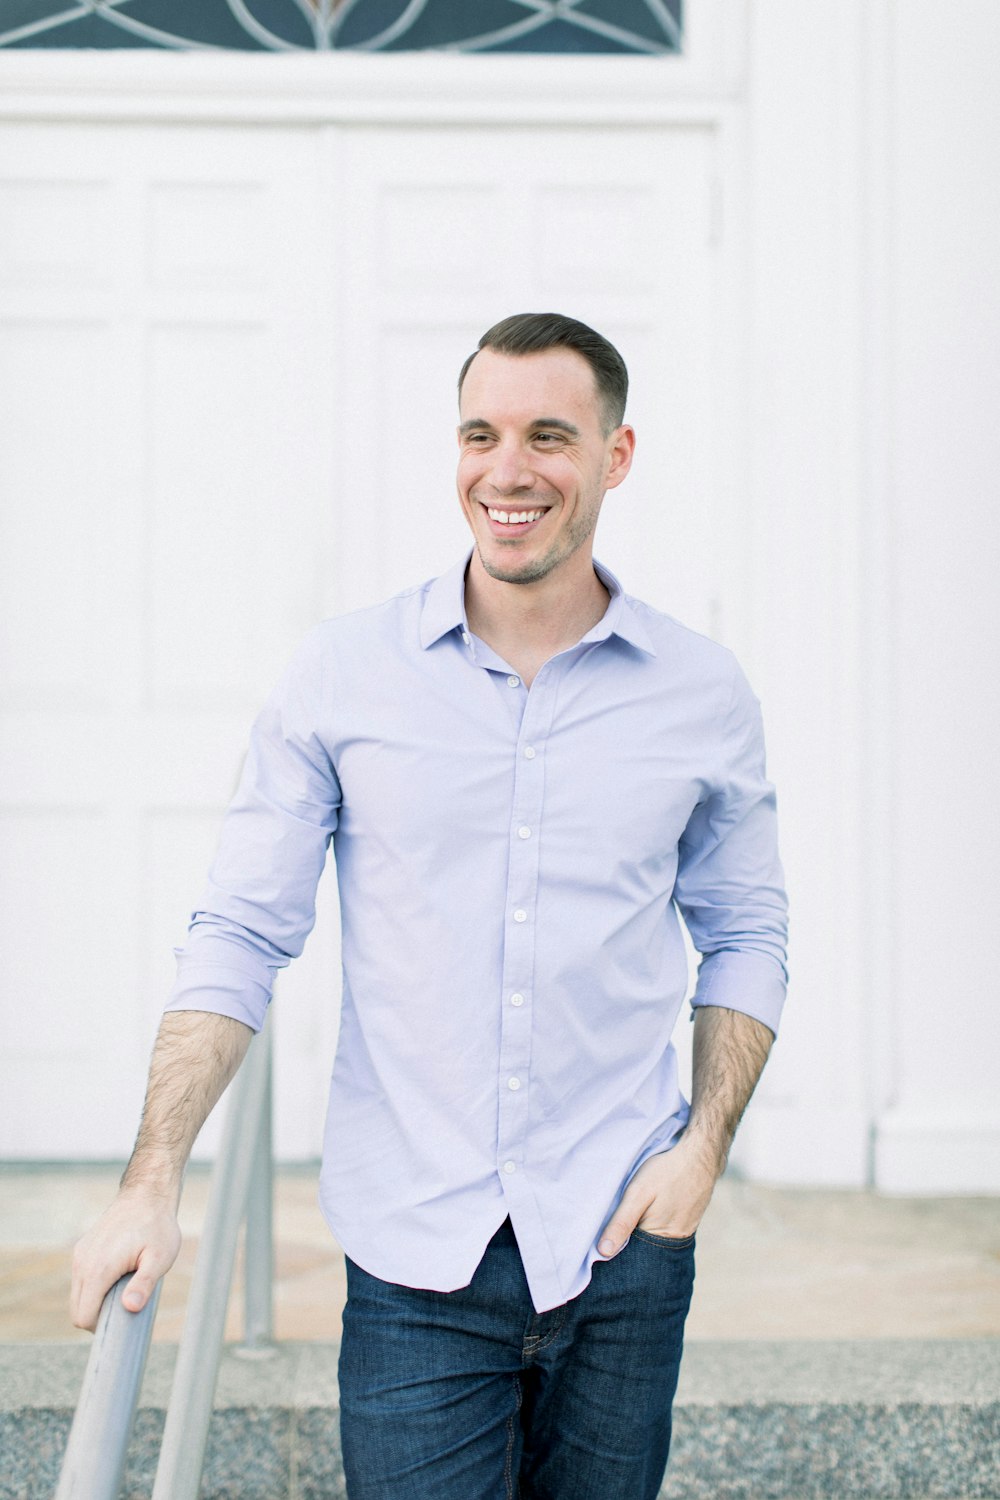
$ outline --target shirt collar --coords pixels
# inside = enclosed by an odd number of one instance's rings
[[[464,603],[464,578],[471,552],[471,548],[464,558],[448,571],[432,581],[427,590],[420,619],[420,643],[422,648],[426,649],[434,644],[446,634],[456,628],[468,632]]]
[[[432,582],[427,590],[420,621],[420,645],[426,650],[453,629],[469,633],[464,602],[464,583],[466,571],[471,554],[471,549],[460,562]],[[594,568],[610,595],[610,601],[604,616],[583,639],[589,641],[598,641],[615,634],[648,655],[656,656],[656,651],[648,632],[614,574],[595,559]]]
[[[607,610],[602,618],[585,639],[601,640],[612,633],[649,655],[656,656],[657,652],[648,631],[615,575],[605,566],[595,559],[594,564],[595,570],[611,596]]]

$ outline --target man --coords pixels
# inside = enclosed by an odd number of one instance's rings
[[[482,1500],[517,1495],[559,1500],[653,1500],[665,1470],[683,1327],[692,1288],[694,1236],[773,1038],[784,994],[785,906],[757,704],[730,653],[625,594],[591,554],[602,498],[628,475],[635,433],[623,420],[628,376],[617,350],[590,328],[559,315],[518,315],[489,329],[460,375],[458,496],[475,540],[471,556],[442,577],[379,606],[319,626],[306,640],[256,723],[247,762],[154,1051],[143,1125],[117,1201],[77,1249],[74,1321],[93,1328],[106,1287],[134,1267],[124,1305],[137,1310],[177,1253],[176,1207],[189,1146],[264,1018],[274,971],[299,952],[314,919],[314,893],[332,837],[341,892],[345,986],[321,1188],[322,1207],[347,1256],[348,1292],[340,1367],[344,1463],[351,1500]],[[687,973],[678,908],[702,957],[694,1003],[694,1084],[690,1112],[680,1093],[670,1035],[686,993]]]

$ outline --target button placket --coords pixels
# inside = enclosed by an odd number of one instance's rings
[[[544,745],[552,714],[553,692],[549,673],[541,682],[538,678],[528,693],[516,679],[525,700],[514,758],[514,786],[510,812],[510,842],[503,970],[499,1067],[498,1161],[505,1190],[515,1196],[526,1191],[527,1183],[521,1177],[529,1144],[531,1099],[530,1075],[539,853],[542,839],[544,779]]]

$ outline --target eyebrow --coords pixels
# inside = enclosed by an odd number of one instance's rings
[[[531,428],[536,429],[546,428],[559,430],[574,438],[581,436],[580,431],[575,425],[563,419],[555,417],[547,418],[534,419],[530,424]],[[471,418],[460,424],[459,433],[463,435],[474,430],[491,429],[493,425],[487,419],[479,418]]]

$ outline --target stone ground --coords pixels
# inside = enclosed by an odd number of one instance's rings
[[[699,1234],[698,1279],[687,1333],[691,1339],[957,1339],[1000,1336],[1000,1198],[893,1198],[863,1191],[770,1188],[727,1179],[721,1183]],[[0,1166],[0,1342],[89,1339],[67,1320],[71,1244],[114,1194],[120,1167],[4,1166]],[[316,1205],[316,1168],[281,1168],[276,1179],[276,1334],[279,1339],[337,1340],[345,1291],[343,1259]],[[191,1168],[181,1209],[185,1247],[164,1285],[154,1339],[168,1342],[178,1339],[207,1195],[208,1171]],[[228,1337],[240,1336],[238,1287],[232,1299]]]

